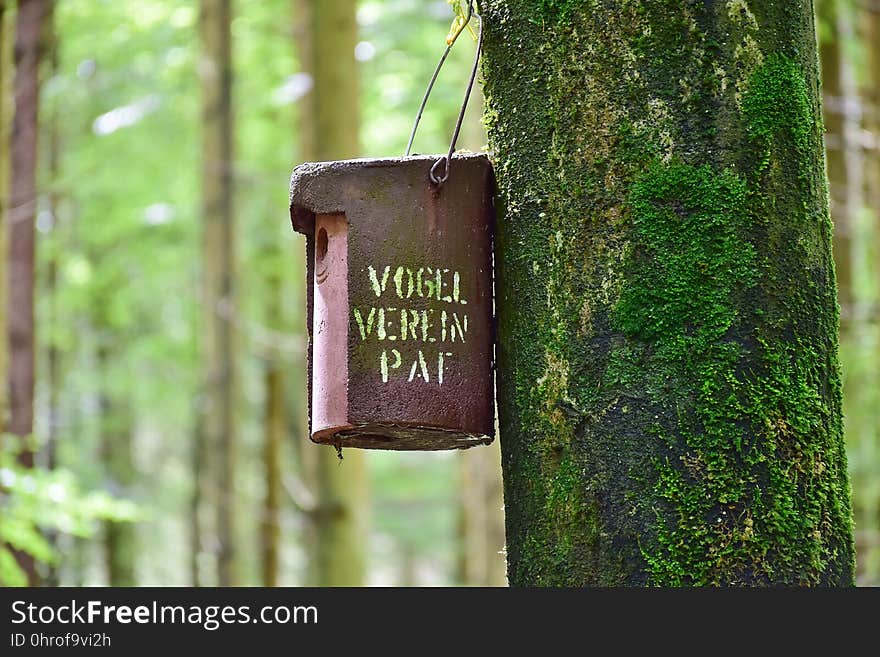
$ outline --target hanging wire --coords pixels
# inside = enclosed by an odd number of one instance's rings
[[[474,9],[473,0],[468,0],[468,13],[465,19],[452,36],[434,71],[424,95],[414,122],[406,149],[405,158],[410,155],[412,147],[419,124],[429,97],[440,71],[459,36],[469,23],[472,17],[476,17],[478,24],[478,36],[475,56],[470,77],[454,130],[448,153],[437,160],[431,168],[429,175],[431,182],[439,186],[446,182],[449,176],[451,165],[451,160],[460,132],[470,95],[476,78],[481,51],[483,34],[482,18]],[[442,174],[438,174],[438,168],[443,164]]]

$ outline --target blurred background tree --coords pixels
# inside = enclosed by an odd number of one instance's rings
[[[851,0],[821,0],[817,3],[827,164],[834,231],[834,249],[841,314],[841,356],[843,372],[845,429],[852,487],[857,555],[857,582],[867,584],[880,585],[880,388],[880,207],[880,3]]]
[[[44,21],[33,224],[14,223],[10,163],[16,66],[12,51],[17,12],[39,0],[0,1],[0,163],[3,234],[20,247],[22,229],[35,236],[35,334],[34,469],[5,457],[0,463],[0,543],[31,554],[42,582],[68,584],[134,583],[143,585],[356,583],[379,585],[503,584],[505,580],[498,445],[457,453],[346,452],[344,462],[306,439],[304,243],[289,227],[286,190],[290,169],[305,159],[399,155],[454,14],[445,0],[209,0],[55,1],[52,17]],[[822,0],[819,7],[828,150],[841,294],[847,436],[857,527],[859,584],[880,584],[880,310],[880,146],[880,12],[872,0]],[[416,152],[445,152],[468,73],[475,42],[463,34],[438,81],[415,145]],[[478,151],[485,145],[478,94],[474,95],[459,147]],[[343,537],[347,573],[340,572],[320,543]],[[21,583],[21,575],[0,547],[0,582]],[[18,317],[25,307],[9,298],[0,316]],[[21,441],[3,438],[3,455],[18,455]],[[5,243],[0,274],[12,266],[10,242]],[[0,348],[0,375],[8,370]],[[321,575],[317,555],[328,558]]]

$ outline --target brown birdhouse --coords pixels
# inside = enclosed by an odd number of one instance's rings
[[[397,159],[369,159],[303,164],[292,171],[290,209],[293,227],[307,236],[307,288],[309,347],[310,436],[314,442],[342,447],[411,450],[453,449],[491,443],[494,435],[493,206],[494,179],[490,163],[484,154],[454,155],[446,181],[439,185],[430,180],[436,156],[420,156]]]

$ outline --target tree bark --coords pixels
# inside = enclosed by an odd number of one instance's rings
[[[489,127],[501,200],[498,224],[499,408],[504,466],[509,578],[513,585],[851,585],[854,567],[851,510],[842,431],[835,286],[822,143],[814,18],[811,0],[699,2],[624,0],[609,2],[482,0],[486,29],[484,60]]]
[[[484,493],[486,501],[488,517],[486,527],[488,548],[485,586],[504,587],[508,585],[505,545],[506,543],[502,472],[502,463],[500,442],[496,441],[488,450],[484,458],[487,462],[488,473],[484,486]]]
[[[59,211],[61,196],[57,188],[60,177],[60,152],[59,107],[57,99],[51,106],[48,124],[48,183],[50,187],[47,196],[51,225],[50,229],[51,251],[46,268],[46,295],[48,299],[46,323],[49,327],[46,352],[47,368],[47,412],[48,416],[46,442],[44,450],[44,466],[52,471],[57,467],[59,442],[61,367],[61,352],[57,345],[56,328],[58,324],[58,275],[60,256],[63,251],[60,245]],[[46,18],[44,26],[51,78],[59,74],[59,53],[58,36],[55,26],[55,14],[53,6]],[[59,586],[59,569],[54,563],[46,568],[45,585],[50,586]],[[47,537],[54,550],[58,550],[59,543],[57,530],[48,530]]]
[[[34,280],[37,138],[40,77],[39,69],[42,52],[42,26],[51,6],[50,0],[19,0],[16,21],[14,101],[15,107],[12,126],[8,224],[8,303],[6,316],[9,342],[8,385],[10,412],[7,431],[23,439],[18,461],[25,467],[34,467],[34,449],[28,442],[33,429],[34,399]],[[19,553],[17,557],[32,584],[38,580],[33,558]]]
[[[330,160],[356,157],[359,151],[358,73],[354,52],[357,41],[356,0],[339,0],[332,3],[305,0],[296,4],[307,28],[297,41],[300,69],[312,75],[313,87],[300,101],[299,147],[302,160]],[[369,505],[364,455],[359,450],[347,450],[341,463],[333,448],[309,446],[316,457],[309,483],[316,493],[317,508],[310,515],[314,539],[310,545],[311,583],[320,586],[359,586],[365,582],[368,513]]]
[[[204,530],[202,518],[207,475],[206,466],[208,459],[205,436],[202,426],[202,416],[199,412],[192,431],[192,441],[190,453],[190,461],[192,477],[192,484],[189,513],[190,519],[189,537],[190,543],[190,555],[189,565],[191,586],[196,587],[203,586],[202,559],[204,552]]]
[[[264,362],[263,464],[265,487],[261,520],[261,564],[263,585],[269,587],[279,586],[281,568],[282,530],[282,503],[284,448],[285,438],[288,434],[288,420],[284,355],[280,348],[270,347],[265,351]],[[272,264],[264,279],[264,287],[267,301],[265,308],[266,326],[279,334],[290,330],[284,311],[285,281],[289,273],[287,269],[289,263],[281,236],[277,236],[261,249],[260,257]],[[288,226],[278,225],[278,230],[289,230]],[[292,30],[296,30],[296,23],[291,21]]]
[[[14,72],[12,59],[13,51],[15,19],[14,1],[0,0],[0,326],[7,327],[7,274],[8,244],[7,236],[9,201],[9,179],[11,123],[14,110],[12,81]],[[0,342],[0,386],[0,426],[6,427],[8,422],[8,342],[3,338]]]
[[[49,6],[45,0],[23,0],[18,3],[15,54],[14,111],[11,140],[11,176],[7,219],[9,224],[8,301],[10,419],[8,431],[22,437],[30,436],[33,425],[34,363],[34,319],[33,310],[36,192],[37,131],[42,25]],[[33,466],[33,451],[27,447],[21,454],[21,463],[27,466]]]
[[[202,0],[200,18],[202,52],[199,67],[202,84],[202,177],[203,261],[201,302],[203,311],[202,340],[202,385],[200,426],[204,433],[205,444],[214,456],[212,498],[216,500],[217,566],[217,582],[221,587],[237,584],[234,516],[235,484],[235,372],[232,321],[234,310],[234,284],[233,156],[232,71],[230,25],[231,21],[231,0]]]
[[[854,275],[854,306],[852,340],[845,353],[844,368],[846,390],[844,408],[846,420],[848,444],[853,458],[852,477],[859,571],[857,581],[866,585],[880,585],[880,494],[876,466],[872,467],[880,450],[880,373],[876,364],[880,361],[880,3],[873,0],[859,4],[854,20],[860,28],[860,46],[865,49],[864,83],[860,94],[863,113],[859,144],[864,165],[863,208],[856,223],[853,239],[853,266],[860,265],[861,271]]]
[[[284,381],[280,359],[276,358],[270,353],[264,376],[265,399],[264,436],[264,450],[263,459],[265,482],[265,491],[261,521],[262,569],[262,586],[274,587],[279,585],[281,534],[282,449],[286,428]],[[270,325],[277,328],[280,323],[282,284],[280,278],[272,276],[268,282],[267,293],[271,296],[268,311]]]
[[[852,280],[849,255],[851,242],[850,211],[848,203],[847,167],[846,154],[848,145],[844,119],[849,100],[844,92],[843,83],[846,76],[842,70],[849,65],[842,52],[845,46],[841,40],[840,22],[839,18],[840,0],[820,0],[817,4],[819,35],[819,56],[820,62],[827,171],[829,182],[830,213],[833,223],[833,248],[838,288],[838,300],[841,307],[841,323],[843,329],[852,311]]]
[[[500,448],[497,441],[488,447],[464,451],[459,456],[459,500],[460,552],[458,580],[463,584],[471,586],[492,587],[506,586],[507,582],[503,551],[505,543]]]

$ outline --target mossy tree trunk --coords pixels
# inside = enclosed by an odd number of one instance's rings
[[[486,28],[484,59],[489,126],[500,196],[498,225],[499,405],[505,478],[509,578],[513,585],[758,585],[763,584],[850,585],[854,566],[850,500],[842,432],[835,287],[822,143],[813,2],[625,0],[481,0]]]
[[[354,51],[358,36],[356,18],[357,0],[336,0],[331,3],[315,0],[304,0],[295,5],[306,28],[297,43],[301,69],[312,76],[314,86],[300,101],[300,131],[298,135],[301,159],[321,161],[356,157],[359,153],[358,71]],[[311,584],[321,586],[359,586],[364,584],[366,572],[367,522],[369,504],[364,454],[358,450],[347,450],[341,463],[333,448],[307,444],[304,451],[309,452],[306,478],[315,495],[316,505],[309,515],[312,527],[309,554]]]

